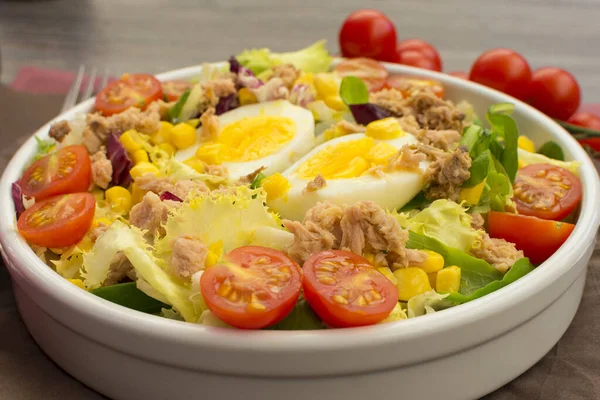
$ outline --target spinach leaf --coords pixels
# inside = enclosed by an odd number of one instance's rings
[[[489,166],[492,160],[491,158],[492,156],[488,149],[477,156],[472,162],[472,164],[469,170],[470,176],[468,180],[464,182],[463,187],[468,188],[473,187],[480,183],[487,177],[488,173]]]
[[[348,76],[343,78],[340,85],[340,89],[339,93],[341,98],[347,106],[351,105],[364,104],[369,103],[369,93],[368,89],[361,79],[353,76]]]
[[[313,311],[305,300],[300,299],[290,313],[285,318],[275,325],[265,329],[269,330],[312,330],[325,329],[325,325]]]
[[[429,205],[432,202],[426,198],[423,191],[421,191],[406,204],[400,209],[397,211],[402,212],[406,212],[411,211],[415,209],[422,209]]]
[[[136,282],[128,282],[91,290],[90,293],[103,298],[107,300],[125,307],[146,313],[155,314],[159,313],[164,308],[169,308],[172,307],[159,301],[147,295],[136,287]]]
[[[566,160],[565,159],[564,153],[562,149],[556,142],[552,141],[548,141],[539,148],[537,152],[538,153],[550,158],[562,161]]]
[[[501,280],[496,280],[468,294],[462,293],[450,293],[445,300],[450,301],[456,304],[462,304],[484,296],[504,287],[528,274],[536,268],[531,263],[528,258],[523,258],[518,260],[504,276]],[[461,289],[462,287],[462,281],[461,283]]]
[[[472,256],[457,249],[451,248],[446,246],[437,240],[433,238],[415,233],[411,231],[406,246],[413,249],[426,249],[434,251],[440,254],[444,259],[445,266],[455,265],[461,268],[461,282],[459,292],[464,295],[467,296],[490,283],[502,278],[502,274],[484,260]]]
[[[511,183],[514,181],[518,167],[518,137],[519,135],[517,125],[513,118],[508,115],[491,111],[494,106],[493,105],[487,115],[487,119],[493,131],[503,140],[503,151],[499,155],[498,159],[504,167]]]
[[[173,106],[168,110],[167,115],[167,119],[172,123],[176,124],[179,120],[183,107],[187,100],[190,94],[190,89],[187,89],[181,96]]]

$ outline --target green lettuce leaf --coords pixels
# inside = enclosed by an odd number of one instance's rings
[[[97,240],[90,252],[84,254],[81,274],[88,289],[95,289],[101,286],[108,274],[111,263],[118,252],[123,252],[132,265],[139,277],[144,280],[166,299],[174,308],[178,310],[184,319],[189,322],[196,322],[199,316],[196,312],[190,299],[190,288],[172,277],[164,269],[164,262],[153,255],[151,246],[145,242],[142,231],[134,227],[130,227],[119,221],[115,221],[108,228]]]
[[[101,287],[90,291],[90,293],[103,298],[116,304],[132,309],[146,313],[155,314],[159,312],[164,308],[168,308],[169,306],[147,295],[136,287],[136,282],[128,282],[105,287]]]
[[[186,103],[190,95],[190,89],[187,89],[181,96],[177,101],[167,112],[167,120],[175,125],[178,121],[179,123],[181,113],[185,103]]]
[[[528,258],[519,259],[504,276],[501,280],[496,280],[467,294],[463,293],[450,293],[446,299],[447,300],[456,304],[462,304],[484,296],[510,284],[511,283],[533,271],[535,268],[531,263]]]
[[[347,76],[342,79],[339,92],[341,98],[344,102],[347,105],[364,104],[369,102],[369,93],[368,89],[362,80],[356,77],[352,76]]]
[[[496,280],[502,279],[503,275],[487,262],[470,255],[457,249],[449,247],[437,240],[411,231],[406,246],[407,248],[416,249],[426,249],[434,251],[440,254],[444,259],[444,266],[450,266],[454,265],[461,268],[461,282],[459,292],[465,295],[469,295],[479,289]]]
[[[449,200],[441,199],[435,201],[429,206],[412,217],[408,217],[404,214],[397,214],[397,219],[401,226],[407,228],[412,232],[435,239],[442,243],[446,246],[468,252],[476,241],[481,238],[482,232],[471,228],[471,217],[461,205]]]
[[[560,146],[556,142],[552,141],[548,141],[541,146],[536,152],[552,159],[563,161],[565,160],[564,152]]]
[[[310,73],[327,72],[331,64],[332,58],[325,47],[325,40],[320,40],[308,47],[297,51],[281,53],[273,52],[266,48],[245,50],[235,57],[242,66],[250,69],[254,74],[258,75],[271,68],[276,65],[285,64],[291,64],[302,71]]]
[[[508,114],[514,109],[514,105],[507,103],[502,103],[492,106],[487,114],[487,119],[493,132],[503,139],[503,151],[498,159],[502,164],[512,184],[514,181],[518,167],[518,157],[517,153],[519,132],[515,120]]]
[[[325,329],[325,325],[313,311],[305,300],[301,299],[296,304],[290,313],[285,318],[275,325],[265,329],[269,330],[312,330]]]
[[[446,307],[444,300],[449,294],[439,294],[433,290],[412,297],[407,304],[407,314],[408,318],[412,318],[435,312]]]
[[[408,318],[407,311],[403,308],[401,303],[397,303],[394,308],[387,317],[383,320],[379,322],[381,324],[385,323],[394,322],[406,319]]]

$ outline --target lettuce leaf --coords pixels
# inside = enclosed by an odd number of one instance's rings
[[[510,180],[511,184],[513,183],[518,169],[518,157],[517,153],[519,132],[515,120],[510,115],[500,112],[495,112],[493,105],[487,115],[487,119],[491,127],[491,130],[499,137],[503,139],[503,150],[498,158],[505,170]],[[503,105],[503,103],[494,106]],[[514,107],[512,104],[510,106]]]
[[[134,268],[138,276],[144,280],[166,299],[182,316],[187,322],[196,322],[199,316],[196,312],[190,299],[190,288],[170,276],[158,263],[164,263],[153,255],[151,246],[145,242],[142,231],[134,227],[130,227],[119,221],[114,221],[96,242],[90,252],[83,254],[83,265],[81,274],[87,288],[92,289],[99,288],[108,275],[112,261],[118,252],[123,252]]]
[[[174,181],[187,180],[196,180],[201,181],[214,188],[218,185],[225,182],[226,178],[214,175],[200,173],[191,167],[179,161],[174,158],[170,158],[163,168],[163,173]]]
[[[297,68],[305,72],[311,73],[328,72],[332,59],[325,46],[325,40],[320,40],[305,48],[294,52],[276,53],[266,48],[245,50],[235,57],[241,65],[249,69],[257,75],[262,73],[276,65],[285,64],[292,64]]]
[[[454,265],[461,268],[461,282],[459,292],[464,295],[469,295],[479,289],[494,281],[502,279],[503,275],[487,262],[470,255],[457,249],[449,247],[437,240],[411,231],[409,234],[409,239],[406,244],[406,248],[417,249],[426,249],[434,251],[440,254],[444,259],[444,266],[450,266]]]
[[[212,193],[199,195],[173,212],[165,224],[166,236],[155,243],[159,254],[169,252],[172,239],[181,236],[188,236],[197,237],[209,245],[219,241],[223,241],[223,254],[241,246],[252,244],[256,229],[268,227],[283,230],[277,222],[276,217],[265,207],[266,195],[262,189],[253,190],[246,186],[239,186],[220,191],[213,191]]]
[[[436,239],[447,246],[467,252],[472,248],[474,243],[481,237],[482,232],[471,228],[471,217],[461,205],[449,200],[441,199],[435,201],[428,207],[424,209],[414,216],[409,218],[404,214],[398,214],[397,218],[401,226],[409,229],[410,231]]]
[[[408,318],[412,318],[435,312],[440,309],[445,308],[444,300],[449,294],[439,294],[433,290],[412,297],[407,304],[407,314]]]
[[[563,161],[555,159],[550,158],[542,154],[536,153],[532,153],[525,150],[519,148],[518,151],[519,162],[522,166],[526,166],[530,164],[534,164],[545,163],[562,167],[570,171],[579,177],[579,168],[582,162],[576,161]]]
[[[511,283],[533,271],[535,268],[531,263],[528,258],[519,259],[504,276],[501,280],[496,280],[468,294],[460,293],[452,293],[448,294],[447,300],[456,304],[462,304],[484,296],[510,284]]]
[[[301,299],[296,304],[290,313],[285,318],[275,325],[265,329],[269,330],[312,330],[325,329],[325,325],[313,311],[305,300]]]
[[[103,298],[116,304],[145,313],[155,314],[159,312],[164,308],[169,307],[169,306],[147,295],[136,287],[136,282],[128,282],[105,287],[98,288],[90,291],[90,293]]]
[[[397,303],[393,310],[390,313],[385,319],[379,322],[381,324],[385,323],[394,322],[406,319],[408,318],[407,311],[402,307],[401,303]]]

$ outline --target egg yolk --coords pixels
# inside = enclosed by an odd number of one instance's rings
[[[222,146],[220,150],[223,161],[236,162],[242,162],[260,159],[277,152],[294,137],[296,130],[296,124],[292,119],[280,116],[264,115],[246,117],[225,126],[214,142],[208,142],[205,144],[216,143]]]
[[[386,165],[391,157],[399,151],[393,146],[388,143],[382,142],[377,143],[373,138],[368,137],[355,140],[343,142],[328,146],[318,152],[299,166],[297,173],[301,179],[312,179],[320,174],[326,179],[345,179],[358,177],[362,175],[372,168],[381,165]]]

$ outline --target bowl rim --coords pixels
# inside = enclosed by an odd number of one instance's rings
[[[435,79],[465,92],[471,92],[479,97],[514,103],[516,111],[531,119],[558,141],[572,158],[581,162],[580,175],[584,190],[579,221],[566,243],[546,261],[528,275],[497,291],[465,304],[421,317],[393,323],[347,329],[308,331],[245,331],[217,328],[162,318],[128,309],[83,291],[60,276],[39,259],[15,229],[16,221],[10,193],[11,185],[20,175],[23,166],[35,149],[35,136],[46,137],[50,124],[63,119],[72,120],[75,116],[92,108],[94,99],[90,99],[59,115],[40,128],[21,146],[8,163],[0,181],[0,200],[10,206],[0,209],[0,241],[4,254],[14,266],[13,270],[41,290],[84,315],[101,323],[127,330],[134,334],[151,335],[158,339],[169,340],[176,336],[178,341],[201,347],[208,347],[212,349],[256,351],[260,352],[315,351],[382,345],[418,337],[427,332],[449,330],[506,310],[538,293],[569,271],[594,239],[600,222],[600,213],[595,204],[600,195],[600,180],[591,160],[575,139],[553,120],[525,103],[485,86],[441,73],[396,64],[382,63],[390,72]],[[191,66],[156,75],[159,80],[183,79],[198,75],[202,66]],[[369,342],[365,341],[365,334],[369,334]],[[247,339],[240,342],[240,336]],[[225,65],[221,62],[214,65]]]

